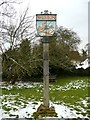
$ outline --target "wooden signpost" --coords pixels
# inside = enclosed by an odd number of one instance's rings
[[[43,101],[43,105],[40,107],[38,109],[39,113],[41,110],[42,112],[47,110],[45,109],[49,110],[48,111],[52,109],[49,109],[49,37],[54,35],[54,34],[56,30],[56,19],[57,15],[55,14],[48,13],[48,10],[45,10],[44,13],[38,14],[36,14],[36,22],[37,36],[39,37],[43,37],[43,84],[44,90]],[[52,110],[52,111],[55,115],[57,114],[53,112],[56,112]]]

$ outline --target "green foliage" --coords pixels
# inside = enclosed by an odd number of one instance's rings
[[[16,80],[23,80],[23,81],[27,80],[31,80],[31,78],[38,78],[42,77],[43,73],[43,43],[35,44],[36,45],[31,45],[30,41],[28,39],[24,39],[18,47],[11,49],[9,49],[2,54],[2,58],[3,58],[2,62],[3,70],[3,78],[6,78],[6,80],[11,81],[13,82],[11,83],[15,83]],[[50,74],[57,74],[55,75],[62,74],[59,72],[63,71],[63,73],[70,73],[67,71],[73,71],[74,67],[72,60],[73,61],[80,61],[81,59],[81,57],[78,51],[77,52],[77,47],[80,42],[80,40],[76,33],[68,29],[60,27],[57,32],[57,36],[51,37],[49,37],[49,56]]]
[[[76,33],[68,29],[62,27],[58,28],[57,35],[56,37],[50,37],[50,69],[52,72],[57,71],[56,75],[58,72],[59,71],[73,71],[74,66],[73,61],[80,61],[81,57],[78,51],[77,47],[80,42],[80,40]]]
[[[71,51],[73,50],[77,50],[77,47],[80,42],[80,38],[78,37],[77,33],[76,33],[73,31],[69,29],[63,27],[59,27],[57,33],[58,37],[58,41],[62,44],[67,46]]]

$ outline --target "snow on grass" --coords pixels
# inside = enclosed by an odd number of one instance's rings
[[[0,109],[0,114],[1,118],[14,118],[18,116],[20,118],[28,118],[32,117],[33,112],[35,112],[39,106],[40,106],[41,102],[36,102],[35,104],[32,102],[28,102],[27,106],[25,108],[21,108],[16,106],[16,109],[17,107],[17,110],[13,110],[12,108],[15,107],[13,104],[11,107],[11,109],[9,112],[9,115],[7,111],[6,113],[5,111]],[[63,105],[60,105],[54,104],[50,102],[50,104],[54,106],[56,111],[58,115],[58,118],[77,118],[78,117],[83,118],[83,116],[79,114],[76,114],[76,111],[72,109],[72,110],[66,106],[62,104]],[[7,106],[10,106],[10,102],[9,103],[8,101]]]
[[[72,81],[68,83],[67,82],[64,86],[56,85],[55,86],[50,84],[49,86],[51,87],[48,89],[53,89],[54,91],[54,87],[56,91],[56,89],[59,90],[66,90],[75,89],[88,87],[88,82],[86,83],[85,81],[81,80],[75,80],[77,81]],[[15,85],[7,84],[8,83],[3,83],[0,87],[2,88],[6,88],[4,89],[10,90],[14,87],[18,88],[16,89],[23,88],[35,88],[40,87],[38,88],[43,88],[43,84],[42,83],[38,83],[26,82],[20,82],[18,83],[17,81]],[[4,84],[4,85],[3,86],[3,84]],[[39,93],[39,90],[38,91]]]
[[[43,87],[43,84],[42,83],[38,83],[28,82],[16,82],[15,85],[9,84],[10,83],[0,82],[0,87],[2,88],[6,88],[4,89],[10,90],[14,87],[18,88],[16,89],[23,88],[35,88],[40,87],[38,88]]]
[[[0,110],[0,114],[1,118],[13,118],[17,117],[22,118],[28,118],[32,117],[33,112],[35,112],[40,104],[43,102],[41,102],[43,98],[44,97],[40,97],[39,102],[37,101],[39,100],[35,100],[36,94],[39,95],[40,95],[43,90],[43,84],[41,83],[23,82],[20,82],[13,85],[5,83],[0,83],[1,87],[1,88],[6,90],[4,95],[0,96],[1,101],[2,99],[2,104],[1,103],[0,106],[2,105],[2,110],[1,108]],[[76,105],[69,103],[73,101],[70,101],[68,104],[67,100],[70,99],[74,100],[75,98],[74,92],[72,96],[68,96],[67,97],[65,93],[67,92],[68,95],[71,95],[68,93],[73,92],[69,90],[76,90],[76,92],[80,92],[84,89],[88,87],[88,85],[87,81],[79,80],[74,80],[76,81],[71,80],[73,81],[67,82],[62,86],[59,84],[52,85],[51,83],[49,88],[51,93],[54,95],[53,98],[52,98],[54,102],[52,103],[51,101],[50,104],[52,104],[54,106],[56,111],[58,115],[58,118],[78,118],[76,117],[84,118],[88,116],[86,112],[87,106],[87,98],[79,98],[79,100],[75,103]],[[23,91],[25,89],[29,91],[29,90],[35,90],[35,96],[33,91],[32,91],[32,95],[27,98],[23,95],[27,93],[22,94],[18,93],[14,94],[11,94],[11,91],[8,95],[7,92],[8,91],[12,90],[14,91],[16,89]],[[58,97],[58,101],[55,101],[55,97]],[[60,100],[61,95],[59,98],[59,94],[62,95],[62,100],[61,98]],[[55,96],[54,93],[58,93],[57,96]],[[64,102],[65,99],[67,103]],[[12,89],[15,88],[14,90]],[[80,90],[81,90],[81,91],[77,91]],[[65,95],[63,95],[64,93]],[[56,92],[53,92],[54,91]],[[68,92],[69,91],[71,92]],[[62,93],[63,91],[63,94]]]
[[[68,83],[67,83],[63,86],[57,85],[53,86],[52,84],[50,87],[50,89],[63,91],[70,90],[83,88],[88,87],[88,82],[86,82],[82,80],[78,80],[76,81],[72,81]]]

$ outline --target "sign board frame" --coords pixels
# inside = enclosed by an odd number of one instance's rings
[[[47,36],[50,37],[48,36],[53,36],[56,30],[56,24],[57,14],[36,14],[36,26],[37,32],[37,36],[42,37]]]

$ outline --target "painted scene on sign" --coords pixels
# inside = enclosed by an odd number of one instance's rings
[[[37,34],[40,36],[52,36],[54,34],[56,27],[56,21],[37,21]]]

